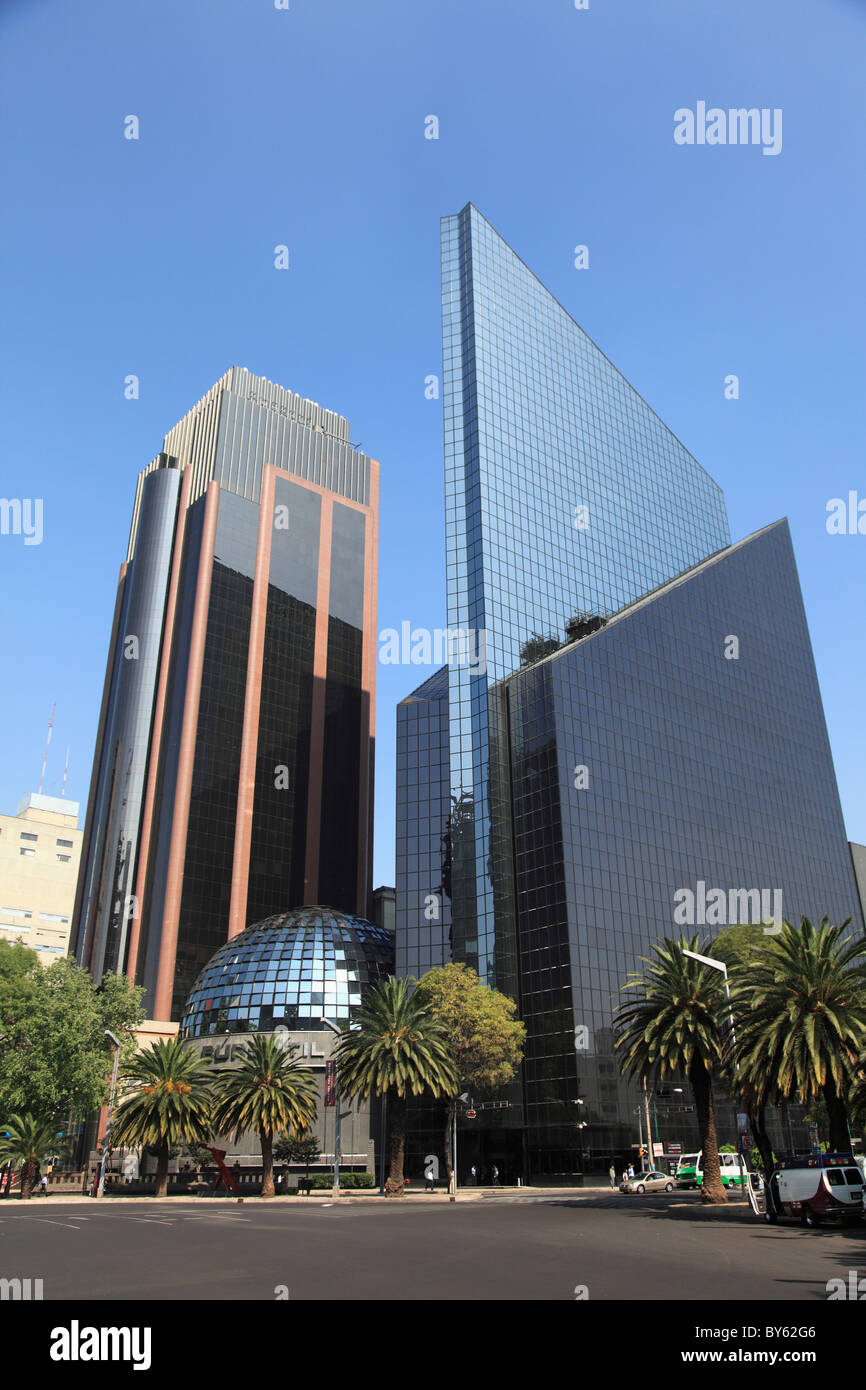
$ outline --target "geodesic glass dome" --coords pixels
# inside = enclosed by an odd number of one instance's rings
[[[181,1036],[191,1038],[230,1033],[271,1032],[282,1026],[292,1031],[325,1030],[320,1018],[349,1021],[356,1014],[364,987],[394,973],[394,933],[364,919],[324,906],[307,906],[257,922],[220,948],[199,975],[189,995],[181,1025]]]

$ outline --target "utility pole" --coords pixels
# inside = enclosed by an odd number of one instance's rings
[[[738,1073],[738,1064],[736,1058],[736,1041],[734,1019],[730,1004],[730,993],[728,981],[728,972],[726,963],[683,948],[684,955],[720,972],[723,976],[724,991],[729,1013],[730,1041],[731,1050],[734,1061],[734,1068],[735,1078]],[[745,1191],[746,1181],[742,1149],[742,1140],[738,1131],[738,1141],[737,1145],[739,1164],[741,1192]],[[741,1104],[744,1103],[741,1097]]]
[[[115,1044],[115,1052],[105,1132],[103,1139],[103,1149],[96,1197],[102,1197],[104,1192],[105,1172],[108,1153],[116,1085],[121,1046],[120,1041],[113,1032],[105,1028],[104,1033]]]
[[[639,1134],[639,1149],[645,1153],[647,1152],[644,1147],[644,1140],[642,1118],[640,1105],[636,1110]],[[645,1160],[641,1156],[641,1170],[643,1171],[645,1167]]]
[[[643,1101],[647,1139],[647,1150],[648,1170],[653,1171],[655,1164],[652,1143],[652,1135],[649,1102],[649,1097],[646,1074],[642,1077],[643,1089]]]

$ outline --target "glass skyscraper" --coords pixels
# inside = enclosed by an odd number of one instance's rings
[[[451,958],[474,965],[483,979],[514,997],[528,1030],[526,1062],[519,1082],[501,1092],[501,1109],[478,1115],[461,1140],[465,1162],[496,1162],[502,1173],[568,1175],[633,1158],[638,1093],[619,1078],[612,1017],[628,973],[659,937],[713,931],[700,895],[716,888],[738,914],[781,904],[781,913],[862,921],[787,524],[779,523],[732,547],[721,489],[472,205],[442,222],[447,628],[484,634],[482,666],[452,661],[401,702],[397,714],[397,971],[417,976]],[[695,1143],[694,1119],[661,1115],[657,1138]],[[436,1142],[438,1117],[420,1112],[410,1153]],[[694,926],[674,917],[676,892],[693,893]]]
[[[509,735],[517,940],[519,944],[521,1015],[527,1026],[524,1096],[529,1166],[534,1173],[571,1173],[587,1163],[601,1171],[605,1154],[629,1152],[637,1094],[621,1080],[613,1048],[613,1012],[629,971],[639,971],[655,940],[697,934],[708,941],[725,925],[824,917],[862,931],[863,924],[787,522],[779,522],[740,542],[619,612],[608,624],[511,676],[498,690]],[[694,1123],[665,1101],[654,1138],[691,1145]],[[722,1143],[736,1138],[733,1114],[721,1104]]]
[[[485,634],[486,673],[475,675],[467,664],[449,667],[452,886],[451,909],[454,948],[490,982],[513,992],[516,983],[506,818],[494,813],[506,773],[495,751],[503,745],[487,698],[490,686],[519,666],[523,649],[534,635],[559,634],[574,613],[610,614],[730,542],[722,491],[590,339],[471,203],[442,222],[443,393],[445,446],[447,627]]]
[[[95,974],[124,970],[145,988],[150,1017],[177,1020],[196,976],[218,948],[253,922],[304,904],[325,903],[343,912],[367,914],[371,864],[378,465],[351,445],[347,420],[241,368],[232,368],[165,438],[163,452],[139,475],[127,561],[122,565],[97,739],[74,926],[75,954]]]

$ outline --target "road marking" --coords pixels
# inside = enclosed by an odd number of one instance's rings
[[[218,1220],[239,1223],[244,1223],[249,1224],[252,1218],[231,1216],[214,1213],[213,1215],[207,1216],[192,1216],[181,1218],[186,1221],[211,1221]]]
[[[48,1218],[42,1218],[34,1217],[33,1219],[44,1224],[52,1224],[60,1226],[67,1229],[81,1230],[79,1226],[70,1223],[54,1221]]]

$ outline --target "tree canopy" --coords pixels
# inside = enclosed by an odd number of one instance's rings
[[[105,1035],[106,1027],[123,1040],[125,1057],[130,1057],[135,1049],[132,1031],[142,1019],[141,989],[130,985],[125,976],[108,974],[99,985],[69,957],[60,958],[43,968],[35,952],[19,944],[0,941],[0,1118],[9,1113],[28,1113],[43,1119],[66,1118],[70,1113],[81,1115],[100,1106],[107,1097],[107,1076],[111,1069],[112,1045]]]
[[[419,999],[432,1006],[433,1013],[443,1028],[451,1044],[460,1080],[482,1089],[490,1089],[512,1080],[522,1059],[526,1032],[525,1025],[516,1018],[516,1004],[505,995],[485,985],[471,967],[461,963],[450,963],[426,973],[418,983],[417,992]]]

